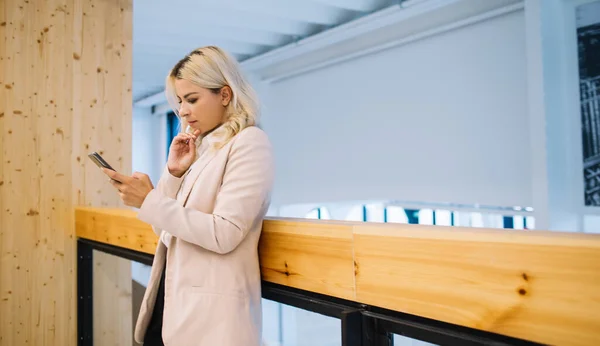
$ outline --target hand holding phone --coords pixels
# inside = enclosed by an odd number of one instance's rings
[[[125,205],[140,208],[149,192],[154,188],[148,175],[142,173],[136,172],[130,177],[119,173],[102,158],[96,151],[87,156],[109,177],[111,183],[119,193],[120,197],[123,201]]]

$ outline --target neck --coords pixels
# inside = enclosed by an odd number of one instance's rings
[[[210,134],[222,125],[222,123],[221,123],[217,125],[213,128],[209,130],[204,133],[203,133],[200,135],[204,138]]]

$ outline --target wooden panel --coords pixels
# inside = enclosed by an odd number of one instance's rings
[[[80,131],[89,129],[89,138],[116,143],[117,134],[125,133],[121,143],[112,145],[112,151],[123,153],[123,169],[129,169],[131,146],[131,103],[129,85],[117,84],[131,77],[131,45],[124,47],[121,61],[111,60],[114,69],[108,72],[110,87],[118,92],[103,96],[110,106],[87,119],[79,106],[81,93],[101,78],[93,73],[88,80],[81,77],[85,66],[106,54],[99,48],[97,55],[84,53],[82,47],[89,43],[116,40],[127,43],[131,41],[131,1],[108,0],[99,3],[89,0],[5,0],[0,3],[0,287],[0,345],[73,345],[76,341],[75,249],[73,207],[80,202],[102,205],[94,196],[97,190],[105,188],[107,179],[86,179],[81,168],[85,159]],[[92,127],[99,117],[107,127],[114,126],[115,138],[104,133],[105,129]],[[91,20],[101,23],[94,31],[83,32],[84,23]],[[107,18],[125,23],[119,27],[105,30]],[[103,6],[103,12],[92,11],[84,13],[86,7]],[[120,4],[128,4],[122,12]]]
[[[354,227],[355,254],[358,267],[356,279],[357,301],[461,325],[549,344],[600,345],[600,273],[600,237],[549,232],[528,232],[418,226],[396,226],[389,227],[366,224]]]
[[[75,161],[80,164],[74,167],[74,185],[77,190],[76,200],[79,205],[96,206],[124,206],[106,177],[87,157],[90,152],[97,151],[116,169],[127,174],[131,172],[131,126],[132,122],[131,109],[131,64],[132,8],[130,0],[111,0],[109,1],[82,1],[80,8],[81,16],[79,37],[81,41],[72,58],[76,63],[74,71],[76,81],[80,87],[73,102],[77,111],[74,115],[78,139],[73,142]],[[133,313],[131,306],[131,265],[130,261],[99,252],[94,252],[94,275],[94,345],[124,345],[130,343],[133,327],[131,323]]]
[[[149,225],[139,220],[135,211],[119,209],[78,207],[75,212],[76,231],[77,237],[88,239],[113,245],[132,250],[153,254],[156,249],[158,238]]]
[[[264,280],[347,299],[354,299],[354,270],[352,248],[352,225],[331,224],[326,222],[308,224],[275,220],[266,220],[264,226],[259,249],[261,260],[261,272]],[[99,208],[85,208],[81,207],[76,210],[76,231],[78,237],[94,240],[133,250],[154,254],[158,239],[149,226],[136,218],[136,212],[128,210]]]
[[[1,134],[3,155],[0,165],[0,198],[3,206],[0,212],[0,298],[0,345],[67,345],[75,343],[75,296],[73,218],[70,182],[71,123],[70,114],[71,98],[67,91],[72,82],[69,62],[64,60],[65,50],[70,50],[71,31],[70,16],[66,11],[56,11],[57,8],[67,8],[68,2],[53,0],[42,2],[7,0],[0,3],[0,11],[4,17],[0,22],[0,40],[1,44],[0,79],[3,130]]]
[[[267,281],[465,326],[547,344],[600,345],[600,266],[600,236],[552,232],[503,231],[454,227],[316,221],[285,219],[269,219],[264,222],[263,233],[259,247],[262,278]],[[139,221],[132,210],[80,208],[76,212],[77,236],[153,254],[158,239],[149,226]]]
[[[352,245],[352,226],[335,224],[326,222],[301,223],[281,220],[269,220],[264,223],[259,249],[262,276],[264,280],[288,286],[347,299],[354,299],[354,271]]]

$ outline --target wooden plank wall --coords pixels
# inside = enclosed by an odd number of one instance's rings
[[[106,158],[122,171],[129,172],[131,161],[131,70],[132,0],[3,0],[0,4],[0,339],[0,345],[74,345],[76,341],[76,257],[73,211],[75,205],[104,206],[119,206],[118,198],[109,192],[107,180],[85,156],[92,150],[103,151]],[[98,320],[96,334],[105,336],[98,344],[123,345],[131,342],[130,280],[129,265],[126,261],[98,258],[97,292],[110,289],[105,300],[100,296],[95,316]],[[104,309],[112,307],[120,308],[120,313],[108,315]],[[114,301],[115,293],[123,299]]]
[[[497,230],[474,228],[280,219],[265,220],[259,248],[263,280],[473,328],[552,345],[600,345],[600,236],[557,232]],[[138,220],[134,211],[85,208],[76,210],[76,226],[77,236],[152,254],[156,248],[157,237],[148,225]]]

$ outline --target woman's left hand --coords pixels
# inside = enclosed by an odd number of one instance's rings
[[[146,197],[154,187],[148,175],[142,173],[136,172],[130,177],[108,169],[103,168],[104,173],[111,178],[111,183],[119,192],[119,194],[125,205],[140,208]]]

